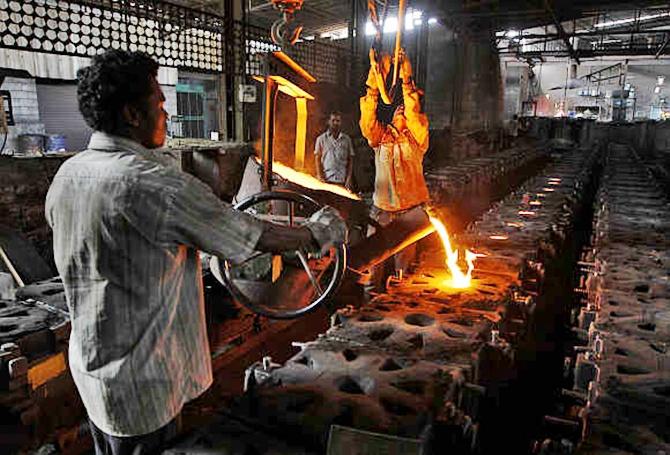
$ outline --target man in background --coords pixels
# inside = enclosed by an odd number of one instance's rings
[[[352,142],[349,136],[341,131],[342,117],[339,111],[334,111],[329,114],[328,128],[324,133],[317,137],[315,148],[315,161],[317,177],[324,182],[345,186],[348,190],[352,190],[353,160],[354,155]]]

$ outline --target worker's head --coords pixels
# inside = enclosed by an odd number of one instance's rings
[[[167,126],[167,114],[163,108],[165,98],[157,81],[158,64],[146,54],[119,50],[112,50],[92,58],[92,65],[78,71],[78,100],[80,110],[87,124],[95,130],[130,138],[149,148],[161,147],[165,141]]]
[[[329,115],[328,124],[328,128],[331,133],[335,134],[339,134],[341,130],[342,122],[342,114],[338,111],[331,111]]]
[[[399,104],[396,108],[393,114],[392,120],[392,124],[398,131],[402,131],[406,129],[407,125],[404,108],[404,104]]]

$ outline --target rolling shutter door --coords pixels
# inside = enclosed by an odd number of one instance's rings
[[[85,122],[78,108],[76,84],[49,84],[37,83],[37,90],[40,121],[44,123],[47,134],[65,134],[68,151],[81,151],[87,147],[92,131]]]

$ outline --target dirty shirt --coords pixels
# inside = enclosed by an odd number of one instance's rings
[[[150,433],[169,423],[181,410],[184,403],[201,395],[212,383],[211,361],[206,331],[199,249],[238,263],[252,253],[263,230],[258,220],[236,211],[220,200],[199,180],[163,163],[159,154],[128,139],[94,132],[87,150],[66,161],[55,176],[46,198],[46,218],[53,231],[54,256],[58,271],[63,280],[71,319],[69,363],[73,378],[92,422],[105,433],[115,436],[134,436]]]
[[[407,127],[403,131],[399,131],[391,125],[383,125],[377,118],[378,91],[368,88],[366,95],[360,98],[361,118],[359,124],[362,132],[375,154],[375,185],[373,197],[374,205],[383,210],[393,212],[411,208],[429,200],[429,195],[423,173],[423,158],[429,143],[428,117],[421,110],[419,94],[414,84],[403,84],[402,88]]]

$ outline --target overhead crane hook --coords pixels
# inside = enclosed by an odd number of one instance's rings
[[[304,27],[294,21],[294,14],[302,8],[303,0],[270,0],[274,8],[281,12],[282,17],[273,23],[271,30],[271,38],[274,43],[282,47],[295,44],[299,38],[301,32]]]

